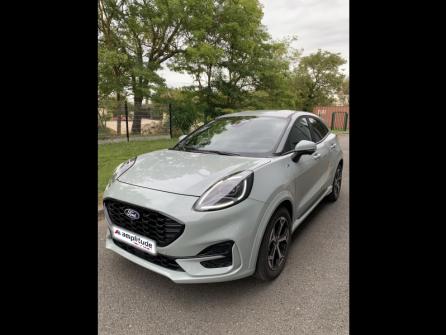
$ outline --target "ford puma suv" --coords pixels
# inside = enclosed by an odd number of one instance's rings
[[[177,283],[194,283],[227,281],[253,275],[262,280],[272,280],[280,274],[286,263],[292,233],[323,198],[336,202],[340,191],[343,163],[342,152],[337,138],[316,115],[305,112],[281,110],[277,111],[251,111],[224,115],[202,126],[187,136],[182,136],[174,147],[141,155],[120,164],[116,169],[104,193],[104,211],[108,228],[105,247],[141,266],[167,277]]]

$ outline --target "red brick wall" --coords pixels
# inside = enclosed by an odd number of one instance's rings
[[[324,120],[325,124],[330,128],[332,127],[332,114],[335,112],[343,113],[347,113],[348,114],[347,125],[347,129],[349,129],[350,118],[349,115],[349,106],[317,106],[313,109],[313,113],[317,115]],[[344,121],[344,117],[343,119],[344,114],[338,114],[335,118],[335,128],[339,128],[343,127]]]

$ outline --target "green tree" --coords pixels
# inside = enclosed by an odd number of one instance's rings
[[[114,32],[114,36],[117,41],[112,49],[116,53],[126,58],[128,84],[133,96],[135,111],[132,132],[141,133],[141,106],[144,98],[149,98],[154,91],[164,86],[164,79],[157,74],[163,63],[185,50],[187,43],[190,29],[199,22],[200,0],[122,0],[118,2],[111,0],[101,0],[106,5],[102,7],[106,17],[111,17],[111,24]]]
[[[196,126],[201,119],[204,111],[205,106],[200,101],[195,91],[186,88],[178,89],[171,89],[167,88],[158,91],[153,97],[154,101],[165,104],[171,104],[172,112],[172,127],[175,133],[181,132],[181,134],[187,134],[193,126]]]
[[[120,116],[122,108],[121,102],[125,96],[125,90],[128,85],[128,75],[129,63],[127,55],[123,52],[116,25],[114,21],[120,17],[121,9],[124,2],[115,0],[99,0],[98,5],[98,78],[99,105],[106,105],[110,108],[110,96],[115,96],[117,103],[113,107],[114,114],[118,116],[117,133],[121,133],[121,120]]]
[[[112,0],[99,0],[98,5],[98,30],[99,34],[98,39],[98,63],[99,67],[98,75],[99,79],[98,88],[102,97],[108,96],[114,93],[118,95],[122,94],[127,84],[126,76],[126,72],[128,65],[128,60],[126,55],[123,51],[119,37],[116,25],[114,21],[120,17],[122,5],[122,1]]]
[[[102,99],[115,97],[118,102],[128,95],[133,95],[134,117],[132,132],[137,133],[141,131],[141,106],[144,99],[149,99],[172,103],[174,108],[173,117],[175,125],[184,133],[199,120],[242,109],[302,109],[311,111],[315,105],[331,103],[334,94],[340,91],[344,77],[338,68],[346,62],[339,55],[320,50],[314,54],[300,58],[300,52],[290,47],[295,38],[273,41],[261,22],[263,13],[259,0],[99,0],[99,82],[98,89]],[[165,64],[174,70],[191,74],[194,79],[194,86],[175,90],[165,88],[164,80],[157,73]]]
[[[201,101],[206,104],[205,119],[209,116],[213,117],[225,111],[233,109],[238,109],[246,105],[249,95],[268,76],[266,72],[271,61],[271,53],[276,46],[270,45],[270,37],[261,23],[263,12],[258,0],[217,0],[210,2],[205,2],[202,7],[201,24],[193,29],[190,44],[185,53],[178,56],[172,66],[173,70],[188,72],[195,80],[196,88]]]
[[[318,52],[305,57],[302,57],[296,70],[294,78],[294,87],[296,91],[296,104],[297,108],[307,111],[312,111],[316,105],[326,105],[332,103],[334,94],[338,93],[342,87],[345,76],[341,71],[340,67],[347,62],[339,54],[318,50]]]
[[[296,41],[297,37],[293,37],[279,41],[271,41],[264,45],[264,57],[257,64],[256,70],[257,80],[255,90],[251,92],[246,102],[247,108],[264,109],[295,109],[295,93],[292,87],[292,81],[293,77],[289,67],[294,64],[300,56],[301,51],[291,47],[291,43]]]

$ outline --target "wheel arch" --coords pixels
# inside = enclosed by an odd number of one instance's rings
[[[277,210],[281,207],[285,207],[289,211],[291,219],[293,225],[294,220],[293,216],[295,211],[293,203],[294,201],[292,195],[289,191],[285,190],[275,196],[268,206],[263,215],[260,221],[256,236],[253,245],[251,252],[251,255],[249,263],[249,268],[255,268],[257,261],[260,245],[267,226],[271,218]]]
[[[285,207],[288,211],[292,220],[293,220],[293,206],[292,202],[288,199],[285,199],[277,206],[273,213],[273,214],[281,207]]]

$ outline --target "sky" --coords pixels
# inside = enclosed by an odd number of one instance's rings
[[[349,0],[259,0],[263,7],[264,16],[262,22],[267,28],[273,39],[279,39],[290,36],[297,36],[297,41],[292,46],[298,49],[303,49],[304,56],[317,51],[319,49],[326,50],[331,52],[340,53],[343,58],[347,59],[347,64],[342,67],[346,75],[350,74],[348,68],[349,52]],[[177,87],[192,84],[192,79],[189,75],[173,72],[166,69],[159,72],[162,77],[166,79],[166,84],[170,87]]]

